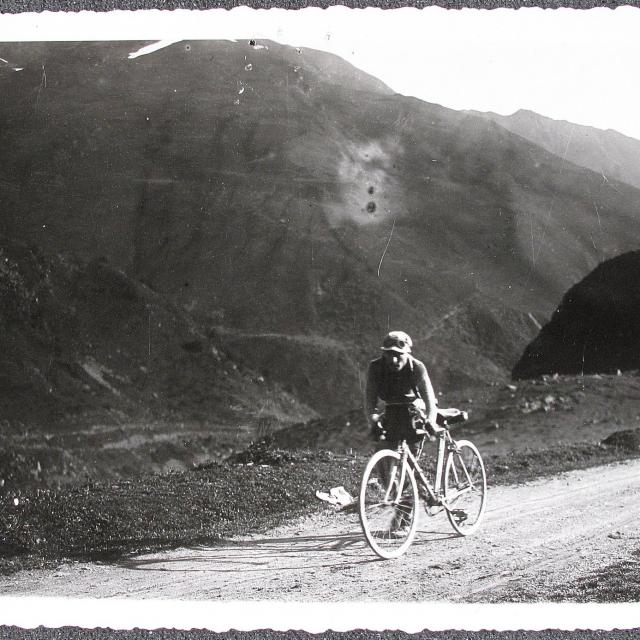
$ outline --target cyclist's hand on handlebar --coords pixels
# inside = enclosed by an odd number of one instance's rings
[[[440,427],[432,424],[426,421],[423,428],[417,430],[418,435],[425,435],[430,441],[434,441],[438,435],[442,433],[447,430]]]
[[[445,428],[438,426],[440,425],[428,423],[428,427],[429,431],[433,436],[437,436],[445,432],[446,430]]]
[[[375,442],[382,441],[386,440],[386,433],[384,429],[380,423],[372,425],[370,432],[371,437]]]
[[[370,428],[370,433],[373,440],[377,441],[386,439],[385,438],[386,433],[381,421],[381,414],[375,413],[370,416],[369,420]]]

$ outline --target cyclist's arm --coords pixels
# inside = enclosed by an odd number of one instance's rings
[[[437,401],[433,387],[426,369],[425,368],[417,383],[417,388],[421,398],[425,401],[427,420],[432,427],[436,427],[437,413]]]
[[[369,425],[372,426],[372,416],[376,411],[376,407],[378,399],[377,394],[377,385],[376,383],[372,365],[370,365],[368,370],[365,391],[364,403],[365,407],[365,416]]]

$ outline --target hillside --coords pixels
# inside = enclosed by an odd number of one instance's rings
[[[249,368],[264,369],[326,416],[359,404],[361,372],[389,327],[402,327],[415,337],[417,353],[427,360],[438,388],[462,386],[489,378],[502,380],[566,290],[603,259],[638,246],[640,232],[635,223],[640,193],[570,163],[484,119],[393,94],[383,84],[331,55],[269,43],[199,42],[177,44],[129,61],[128,55],[143,43],[68,43],[2,44],[0,56],[24,71],[0,70],[2,93],[0,139],[0,178],[4,199],[0,234],[39,246],[47,255],[67,251],[89,261],[98,258],[216,326],[218,334]]]
[[[476,444],[487,461],[495,456],[536,457],[539,452],[546,452],[547,460],[542,456],[541,465],[553,465],[553,456],[560,456],[565,447],[570,445],[599,442],[618,432],[638,428],[640,421],[638,406],[640,399],[640,378],[634,374],[618,375],[555,375],[503,384],[479,386],[441,395],[438,400],[441,407],[455,406],[468,411],[470,421],[455,426],[453,432],[457,439],[469,438]],[[269,440],[276,446],[289,450],[327,450],[339,454],[350,452],[366,456],[374,449],[362,409],[325,419],[321,417],[304,424],[292,425],[273,434]],[[435,459],[435,445],[427,444],[427,459]],[[491,469],[491,473],[502,473],[508,469]]]
[[[22,244],[0,243],[0,414],[2,422],[0,465],[2,485],[43,473],[51,481],[69,475],[100,476],[188,466],[193,462],[219,457],[245,445],[257,433],[307,419],[315,414],[282,389],[232,359],[209,328],[155,292],[100,260],[86,262],[65,254],[49,257]]]
[[[568,291],[548,324],[544,326],[537,337],[529,344],[512,371],[515,378],[529,378],[546,373],[614,373],[618,371],[636,371],[640,369],[640,337],[637,330],[640,325],[640,290],[637,283],[640,276],[640,251],[633,251],[604,262]]]
[[[625,182],[637,188],[640,188],[640,141],[621,134],[613,130],[602,130],[592,127],[583,126],[560,120],[555,120],[527,110],[520,110],[509,116],[502,116],[491,112],[485,113],[470,111],[471,114],[485,118],[545,149],[576,164],[601,174],[603,181],[612,180]]]

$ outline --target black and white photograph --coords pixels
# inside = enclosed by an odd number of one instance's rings
[[[0,607],[0,624],[50,625],[62,611],[74,625],[89,626],[77,607],[81,599],[104,625],[114,610],[140,628],[180,611],[216,616],[215,631],[252,628],[250,611],[264,628],[337,629],[340,616],[355,615],[351,628],[493,628],[563,627],[621,629],[640,626],[640,516],[640,91],[637,85],[640,9],[355,9],[335,8],[232,10],[0,16]]]

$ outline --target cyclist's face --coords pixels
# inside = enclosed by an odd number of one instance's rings
[[[402,353],[390,350],[384,352],[384,356],[385,362],[389,368],[395,371],[400,371],[406,364],[408,360],[408,353]]]

